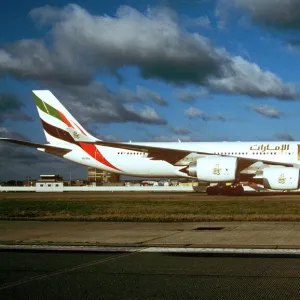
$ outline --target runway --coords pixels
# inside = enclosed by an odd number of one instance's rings
[[[149,222],[68,222],[34,221],[0,221],[0,299],[158,299],[300,299],[299,281],[300,277],[300,222],[166,222],[161,223]]]
[[[33,221],[0,221],[0,244],[23,245],[29,245],[33,244],[42,245],[69,245],[119,247],[160,247],[201,248],[270,249],[300,249],[300,222],[182,222],[144,223],[134,222],[75,222]]]
[[[299,283],[300,275],[300,259],[296,258],[244,257],[232,257],[206,256],[201,254],[173,253],[142,253],[138,252],[128,253],[104,253],[98,254],[76,253],[59,253],[5,252],[0,252],[0,299],[131,299],[273,299],[300,299]]]

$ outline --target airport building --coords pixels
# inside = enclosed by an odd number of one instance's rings
[[[63,179],[61,176],[57,175],[40,175],[40,179],[36,184],[36,192],[63,192]]]
[[[88,167],[88,181],[97,185],[101,185],[109,183],[118,183],[120,180],[120,175],[112,173],[98,169],[90,167]]]
[[[40,179],[39,182],[59,182],[63,181],[63,178],[59,175],[40,175]]]

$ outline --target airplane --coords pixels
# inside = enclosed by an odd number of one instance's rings
[[[212,195],[223,194],[242,194],[244,190],[241,181],[246,180],[253,182],[262,183],[265,188],[275,190],[297,190],[300,186],[300,142],[197,142],[131,142],[127,143],[103,141],[88,133],[53,94],[48,90],[32,90],[47,142],[47,144],[37,143],[9,138],[0,138],[0,141],[22,145],[34,148],[40,151],[61,157],[76,163],[110,172],[126,175],[151,178],[188,178],[216,184],[207,188],[207,193]]]

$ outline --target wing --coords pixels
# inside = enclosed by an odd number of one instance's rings
[[[151,146],[132,144],[121,143],[111,142],[98,141],[93,144],[104,146],[123,149],[126,150],[136,151],[140,152],[147,153],[149,158],[153,160],[163,160],[173,165],[193,152],[189,150],[183,150],[164,148]],[[205,155],[209,155],[209,153],[205,153]]]
[[[101,141],[97,141],[92,144],[103,146],[135,151],[146,153],[148,153],[148,158],[155,160],[163,160],[170,163],[174,165],[178,162],[183,159],[188,155],[192,153],[201,156],[208,156],[212,155],[219,156],[234,157],[236,156],[222,155],[216,155],[212,153],[199,151],[193,151],[186,149],[183,150],[179,149],[164,148],[151,146],[134,144]],[[266,164],[272,165],[293,166],[293,164],[285,163],[279,163],[266,160],[247,158],[238,158],[239,161],[238,166],[238,170],[239,172],[257,162],[262,162]]]
[[[70,149],[62,148],[49,145],[42,144],[29,142],[27,141],[13,139],[7,138],[0,138],[1,143],[2,142],[5,142],[22,145],[37,149],[54,155],[63,156],[73,150]]]

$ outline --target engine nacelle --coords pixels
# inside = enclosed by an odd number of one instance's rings
[[[220,157],[212,156],[210,157],[199,158],[196,162],[191,164],[187,169],[188,174],[198,178],[198,180],[205,181],[213,183],[226,182],[231,182],[236,180],[237,172],[238,159],[235,157]]]
[[[263,184],[265,188],[276,190],[295,190],[299,189],[299,188],[300,182],[299,184],[300,177],[299,175],[300,171],[298,168],[290,167],[269,167],[264,169],[263,174]]]

